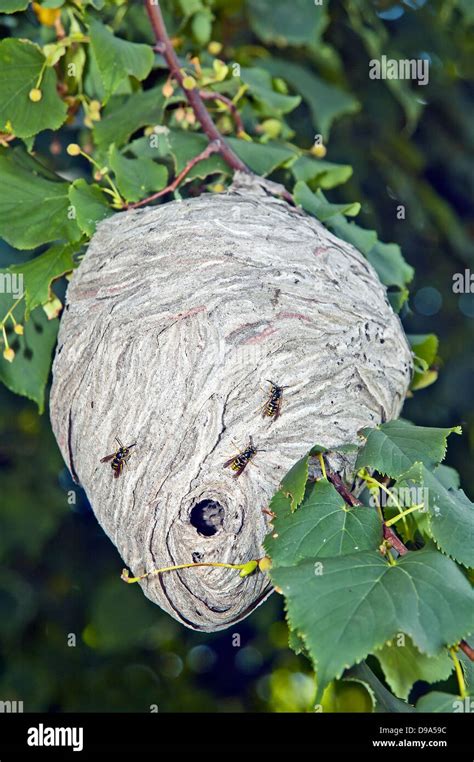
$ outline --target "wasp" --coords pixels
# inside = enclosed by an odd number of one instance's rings
[[[102,458],[100,462],[103,463],[111,461],[111,467],[114,472],[114,478],[118,478],[122,472],[124,466],[131,454],[129,450],[137,444],[135,443],[125,447],[119,438],[115,436],[115,438],[119,445],[119,449],[115,452]]]
[[[269,417],[274,421],[280,416],[283,396],[283,390],[288,386],[280,386],[276,384],[273,381],[266,379],[271,386],[270,392],[267,400],[262,408],[262,417]]]
[[[239,454],[232,457],[225,462],[223,466],[225,468],[230,467],[234,472],[235,470],[234,479],[240,476],[248,464],[257,453],[264,450],[257,450],[254,444],[251,436],[249,436],[249,442],[245,450],[239,452]]]

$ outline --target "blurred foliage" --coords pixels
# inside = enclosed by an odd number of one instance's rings
[[[474,417],[472,412],[474,295],[452,293],[453,275],[472,267],[472,201],[474,197],[473,6],[469,0],[327,0],[321,6],[305,0],[168,0],[164,5],[166,21],[183,65],[189,66],[189,55],[198,56],[204,86],[236,100],[246,133],[239,134],[227,108],[216,100],[207,103],[222,133],[253,169],[299,190],[315,214],[321,211],[336,234],[354,241],[378,268],[422,361],[416,377],[418,390],[407,401],[403,415],[422,425],[448,426],[463,423],[464,437],[453,437],[447,461],[459,470],[466,493],[473,492]],[[24,700],[25,710],[78,711],[200,711],[306,711],[314,706],[314,685],[307,661],[289,651],[280,597],[275,595],[245,621],[223,633],[201,635],[185,629],[119,580],[120,559],[96,522],[84,494],[73,485],[63,465],[46,416],[38,417],[35,405],[0,386],[0,622],[0,699]],[[43,306],[53,321],[36,339],[42,349],[33,392],[25,368],[8,384],[10,369],[32,349],[8,322],[8,335],[18,355],[10,366],[2,359],[1,379],[11,388],[27,384],[26,394],[41,406],[45,358],[66,284],[62,274],[74,266],[97,221],[118,207],[118,198],[134,201],[160,188],[207,144],[177,91],[162,93],[168,79],[160,56],[150,57],[151,30],[142,3],[119,0],[3,0],[0,33],[5,39],[0,65],[1,176],[0,225],[5,242],[0,250],[0,266],[7,268],[30,261],[27,307],[34,325],[43,325]],[[369,80],[369,59],[382,57],[429,59],[430,82],[424,87],[401,80]],[[325,711],[369,710],[374,699],[360,673],[327,689],[322,700]],[[175,197],[222,190],[231,178],[220,157],[213,156],[191,171]],[[42,78],[43,97],[39,102],[15,100],[8,56],[23,56],[21,88],[24,96],[37,85],[45,44],[50,63]],[[69,155],[65,148],[73,142],[111,171],[119,196],[111,196],[107,178],[82,155]],[[94,19],[91,41],[82,39],[84,11]],[[438,685],[440,696],[458,689],[453,677]],[[357,224],[347,221],[342,207],[356,213],[355,203],[362,204]],[[397,246],[416,272],[406,301],[410,276]],[[19,205],[26,188],[32,199],[27,215]],[[428,688],[420,681],[409,695],[412,702]],[[76,39],[58,46],[61,27]],[[74,221],[61,214],[72,203],[78,211]],[[27,318],[21,305],[13,312],[19,322]],[[104,45],[113,46],[113,56],[103,56]],[[423,337],[437,333],[440,345]],[[389,252],[380,241],[395,241]],[[166,115],[169,133],[160,132]],[[383,679],[376,662],[371,667]],[[396,212],[404,205],[405,219]]]

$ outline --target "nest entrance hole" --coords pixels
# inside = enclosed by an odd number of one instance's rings
[[[223,525],[224,519],[224,507],[217,501],[208,499],[204,499],[195,504],[192,509],[190,515],[190,524],[195,527],[198,533],[207,537],[214,536]]]

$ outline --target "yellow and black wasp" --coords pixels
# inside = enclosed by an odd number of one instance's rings
[[[257,450],[254,444],[251,436],[249,436],[249,442],[245,450],[227,460],[223,466],[225,468],[230,467],[234,472],[235,470],[234,479],[240,476],[248,464],[257,453],[264,450]]]
[[[102,458],[99,462],[103,463],[111,461],[111,467],[114,472],[114,478],[118,478],[122,472],[123,468],[131,454],[129,450],[136,445],[136,443],[126,446],[125,447],[119,438],[115,437],[116,440],[119,445],[119,449],[115,452]]]
[[[271,386],[268,398],[262,408],[262,417],[268,417],[275,421],[280,416],[283,397],[283,390],[288,386],[280,386],[270,380],[266,379]]]

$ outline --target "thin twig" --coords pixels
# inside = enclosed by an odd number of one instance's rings
[[[459,644],[459,647],[471,661],[474,661],[474,648],[471,647],[465,640],[461,640]]]
[[[344,483],[341,477],[338,473],[331,471],[327,468],[327,478],[333,485],[339,494],[342,496],[346,503],[352,507],[360,506],[364,504],[353,495],[348,489]]]
[[[219,141],[219,151],[224,159],[233,169],[251,174],[250,170],[226,143],[213,121],[203,102],[200,92],[197,88],[188,89],[183,86],[184,75],[181,70],[179,62],[166,29],[158,0],[145,0],[145,5],[154,33],[156,40],[155,50],[163,56],[168,66],[172,78],[178,82],[195,114],[196,118],[201,125],[204,132],[211,141]]]
[[[208,144],[208,146],[199,154],[191,159],[182,170],[169,185],[152,195],[138,202],[132,204],[128,204],[123,208],[128,209],[134,209],[145,205],[175,190],[193,167],[201,161],[206,159],[214,153],[220,152],[220,141],[216,140]]]
[[[240,115],[236,106],[230,98],[220,93],[210,91],[200,90],[199,93],[203,100],[215,100],[221,102],[226,105],[229,110],[230,111],[236,127],[237,134],[245,132],[244,126]]]
[[[383,526],[383,533],[384,539],[388,541],[393,548],[401,555],[404,555],[409,552],[407,547],[403,543],[393,529],[385,524]]]

